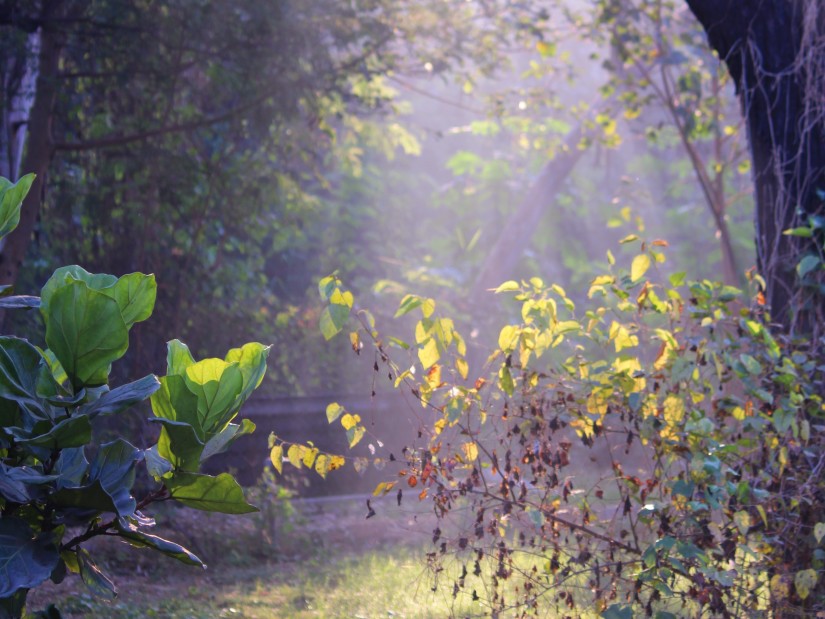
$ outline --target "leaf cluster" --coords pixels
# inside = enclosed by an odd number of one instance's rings
[[[255,342],[230,351],[224,360],[208,359],[196,363],[186,346],[176,340],[169,343],[167,376],[159,378],[153,375],[114,388],[108,383],[112,365],[127,351],[131,326],[151,316],[156,296],[155,276],[136,273],[120,277],[92,274],[77,266],[59,268],[42,288],[40,298],[13,296],[7,286],[0,301],[4,308],[38,308],[45,327],[45,349],[15,336],[0,336],[0,587],[0,616],[23,617],[27,592],[49,579],[59,583],[69,572],[78,574],[95,594],[111,598],[116,594],[114,585],[83,545],[95,536],[115,536],[135,547],[150,548],[188,564],[204,566],[200,559],[182,546],[146,532],[155,522],[142,511],[156,501],[171,500],[192,508],[227,513],[253,512],[237,482],[226,472],[215,477],[199,473],[202,461],[228,448],[237,438],[255,429],[249,421],[231,424],[241,406],[264,377],[268,348]],[[99,446],[93,439],[93,430],[103,417],[119,415],[149,398],[161,430],[157,444],[142,450],[121,437]],[[19,218],[20,205],[32,181],[31,175],[13,184],[0,178],[0,219],[7,234]],[[134,496],[137,468],[143,466],[155,483],[142,497]]]
[[[609,270],[592,280],[585,311],[581,311],[562,288],[539,280],[505,282],[496,292],[513,296],[520,309],[520,319],[501,328],[497,346],[475,381],[446,367],[465,357],[444,347],[420,378],[412,366],[398,386],[410,390],[433,415],[416,443],[407,446],[398,476],[421,491],[441,520],[433,535],[436,576],[445,561],[457,561],[461,576],[450,584],[454,596],[482,597],[493,613],[514,610],[525,616],[554,611],[562,617],[591,609],[605,617],[710,615],[724,617],[811,614],[822,610],[825,562],[825,487],[822,480],[825,363],[813,343],[772,334],[760,295],[749,306],[739,289],[710,281],[688,281],[683,272],[664,278],[658,272],[667,243],[630,236],[622,241],[637,250],[625,266],[608,253]],[[372,326],[362,325],[384,361],[397,370]],[[399,314],[426,305],[408,297],[401,303]],[[377,495],[393,489],[401,480],[386,481],[376,488]],[[438,320],[429,308],[423,320]]]

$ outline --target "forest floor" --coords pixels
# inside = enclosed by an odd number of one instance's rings
[[[112,619],[163,618],[167,619],[348,617],[353,618],[406,617],[485,616],[484,609],[468,598],[456,601],[442,589],[432,593],[432,575],[425,565],[435,521],[432,514],[397,507],[395,499],[370,500],[377,514],[367,519],[366,498],[317,504],[294,501],[294,514],[285,514],[285,503],[249,516],[227,516],[172,508],[156,514],[158,525],[153,533],[185,545],[209,565],[205,571],[146,550],[133,549],[114,539],[99,540],[89,548],[93,558],[106,570],[118,587],[118,596],[110,602],[94,597],[77,575],[70,575],[61,585],[46,584],[29,595],[29,609],[34,612],[54,603],[66,619],[101,617]]]

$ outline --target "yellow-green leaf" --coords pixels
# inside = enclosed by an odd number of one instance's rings
[[[328,405],[326,409],[326,414],[329,424],[333,423],[345,410],[341,405],[336,402],[333,402]]]
[[[349,443],[349,447],[352,448],[361,440],[365,433],[365,427],[358,425],[347,430],[347,436]]]
[[[341,423],[345,430],[349,430],[357,425],[360,420],[360,416],[347,413],[341,418]]]
[[[683,420],[685,413],[684,401],[676,395],[670,395],[665,399],[664,406],[664,418],[667,423],[672,426],[678,425]]]
[[[504,292],[511,292],[520,290],[520,285],[515,281],[511,280],[503,283],[495,289],[495,293],[498,294]]]
[[[314,448],[305,448],[303,453],[302,460],[303,465],[311,469],[319,452],[319,449],[312,447]]]
[[[396,484],[395,482],[382,482],[378,484],[373,492],[373,496],[378,496],[382,494],[388,494]]]
[[[328,455],[329,460],[327,465],[328,471],[333,471],[338,469],[344,466],[345,462],[345,457],[338,455],[332,455]]]
[[[794,579],[794,583],[796,591],[800,598],[804,600],[809,596],[811,591],[815,586],[818,579],[818,575],[814,569],[808,569],[797,572]]]
[[[465,455],[465,459],[469,462],[474,462],[478,457],[478,447],[476,443],[472,442],[462,444],[462,449]]]
[[[462,358],[457,358],[455,361],[455,366],[458,372],[462,379],[466,379],[468,375],[469,370],[469,366],[466,360]]]
[[[651,265],[650,257],[646,254],[641,254],[635,257],[631,265],[631,280],[636,281],[643,277]]]
[[[515,345],[518,335],[518,328],[511,325],[506,325],[500,332],[498,340],[498,345],[501,350],[506,352],[511,350]]]
[[[302,466],[303,446],[299,445],[291,445],[288,449],[287,453],[287,457],[291,464],[296,468],[301,468]]]
[[[637,336],[631,335],[627,328],[620,323],[613,321],[609,331],[609,337],[614,343],[616,352],[620,352],[625,349],[637,346],[639,342]]]
[[[329,470],[329,457],[323,454],[320,454],[315,461],[315,470],[322,478],[326,478],[326,476]]]
[[[742,535],[746,535],[751,526],[751,519],[750,515],[747,511],[741,510],[736,512],[733,516],[734,522]]]
[[[278,473],[282,475],[283,459],[283,449],[282,445],[275,445],[271,450],[270,455],[270,459],[273,466]]]
[[[437,343],[434,338],[430,338],[425,341],[423,345],[419,347],[418,356],[423,368],[426,369],[437,363],[440,358],[440,354],[438,348]]]

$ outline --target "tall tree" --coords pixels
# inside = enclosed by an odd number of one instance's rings
[[[825,295],[822,288],[822,256],[825,209],[825,47],[825,9],[818,0],[763,0],[748,2],[733,0],[686,0],[708,34],[709,43],[727,65],[737,88],[748,127],[755,185],[758,266],[767,283],[766,296],[772,318],[790,332],[821,335],[825,317]],[[796,228],[808,228],[800,235],[788,235],[783,232]]]

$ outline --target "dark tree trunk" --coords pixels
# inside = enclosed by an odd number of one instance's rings
[[[51,135],[51,125],[57,90],[57,75],[60,52],[60,34],[50,20],[44,19],[41,34],[40,47],[37,60],[37,75],[34,98],[28,120],[28,132],[20,169],[23,174],[35,173],[37,176],[22,207],[19,226],[7,239],[0,255],[0,284],[14,284],[31,240],[38,217],[44,190],[47,172],[54,150]],[[44,18],[55,11],[46,7]]]
[[[756,209],[756,240],[758,267],[767,284],[766,296],[772,319],[790,333],[820,336],[823,322],[823,295],[816,284],[821,283],[821,271],[801,282],[796,270],[798,263],[808,253],[820,255],[822,238],[818,235],[811,239],[784,235],[783,231],[808,224],[809,216],[824,215],[823,200],[820,192],[825,191],[825,7],[819,8],[819,0],[685,0],[707,33],[710,45],[726,63],[737,89],[747,123],[753,166]]]

